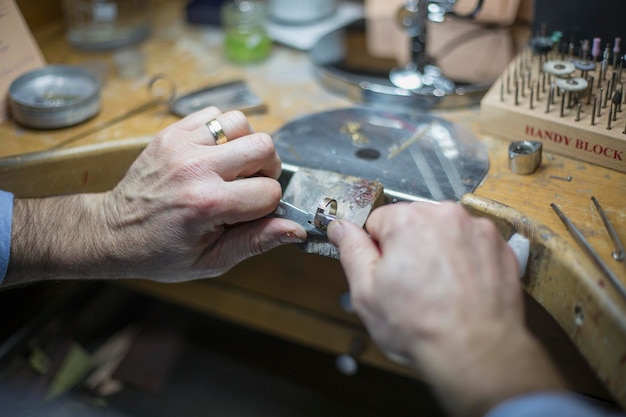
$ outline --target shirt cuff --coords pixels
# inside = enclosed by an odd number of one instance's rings
[[[561,392],[544,392],[520,396],[504,402],[494,408],[484,416],[487,417],[557,417],[561,416],[574,417],[624,417],[625,415],[617,411],[610,410],[596,406],[576,395],[571,393]]]
[[[9,262],[11,242],[13,207],[14,197],[12,193],[3,191],[0,190],[0,285],[6,275]]]

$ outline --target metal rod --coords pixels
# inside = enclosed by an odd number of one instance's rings
[[[583,235],[564,213],[560,210],[556,204],[551,203],[551,206],[563,223],[570,234],[581,248],[583,248],[605,275],[613,285],[622,297],[626,298],[626,288],[619,279],[608,267],[591,246]]]
[[[615,247],[615,249],[612,253],[613,259],[620,262],[624,259],[624,247],[615,229],[597,200],[593,195],[591,198],[604,224]]]
[[[591,126],[594,126],[595,124],[596,111],[597,103],[597,95],[594,95],[593,106],[593,108],[591,116]]]
[[[573,179],[573,177],[569,175],[567,177],[563,177],[554,175],[550,175],[549,178],[554,179],[560,180],[562,181],[571,182]]]

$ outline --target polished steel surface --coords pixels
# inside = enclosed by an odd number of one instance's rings
[[[273,135],[277,149],[282,159],[285,172],[296,171],[299,167],[324,170],[381,182],[388,200],[428,201],[459,200],[462,195],[474,190],[487,172],[489,165],[487,151],[471,132],[458,125],[431,115],[355,107],[335,110],[309,115],[286,124]]]

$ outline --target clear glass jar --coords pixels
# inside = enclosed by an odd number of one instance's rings
[[[66,29],[66,37],[71,44],[77,48],[91,50],[100,50],[113,49],[137,43],[143,40],[150,34],[150,0],[63,0],[63,7]]]
[[[224,32],[224,52],[226,56],[230,61],[238,63],[248,63],[261,61],[267,57],[271,50],[271,40],[268,35],[265,26],[266,22],[267,10],[265,4],[254,1],[245,1],[226,1],[221,8],[221,15],[222,25]]]

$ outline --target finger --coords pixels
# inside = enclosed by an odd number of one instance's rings
[[[278,205],[282,192],[280,184],[275,180],[263,177],[251,177],[223,183],[219,189],[214,189],[207,193],[205,200],[202,204],[206,211],[202,214],[214,224],[232,225],[256,220],[272,212]]]
[[[266,252],[279,246],[292,243],[300,243],[307,239],[307,232],[297,223],[285,219],[274,218],[264,219],[240,224],[226,230],[222,235],[218,243],[200,262],[205,264],[205,269],[215,269],[212,265],[217,258],[225,260],[224,270],[226,270],[246,259]]]
[[[169,126],[164,130],[171,129],[181,130],[188,131],[192,131],[202,126],[210,120],[215,118],[221,115],[223,113],[216,106],[210,106],[203,109],[193,113],[174,123]]]
[[[362,228],[348,221],[339,219],[331,222],[328,228],[328,235],[330,242],[337,246],[340,256],[340,262],[343,268],[351,288],[360,285],[367,287],[371,285],[374,269],[380,258],[380,253],[377,245]]]
[[[225,143],[253,133],[253,130],[244,114],[239,111],[230,111],[210,119],[206,119],[203,124],[197,127],[193,132],[195,137],[199,138],[198,143],[206,145],[216,145],[219,138],[218,130],[221,130]],[[208,126],[210,122],[215,124],[211,127]]]
[[[206,145],[216,145],[217,139],[207,124],[213,120],[217,121],[217,125],[213,127],[222,130],[227,140],[231,141],[250,134],[254,132],[246,116],[241,111],[230,111],[222,114],[216,107],[210,107],[192,114],[166,128],[163,132],[167,134],[179,134],[183,133],[185,138],[195,143]]]
[[[221,125],[229,141],[235,139],[254,133],[254,131],[247,118],[241,111],[229,111],[216,118]]]
[[[262,133],[255,133],[241,138],[235,141],[226,143],[209,149],[216,170],[225,180],[230,181],[238,178],[256,176],[258,175],[278,179],[281,173],[282,168],[280,158],[275,148],[274,143],[269,135]]]
[[[396,244],[397,239],[391,238],[394,234],[405,233],[409,227],[414,227],[416,222],[422,219],[411,217],[414,211],[420,210],[420,206],[415,206],[411,203],[400,202],[391,205],[387,205],[379,207],[372,212],[368,218],[366,223],[365,228],[373,240],[377,242],[383,252],[387,246]]]

